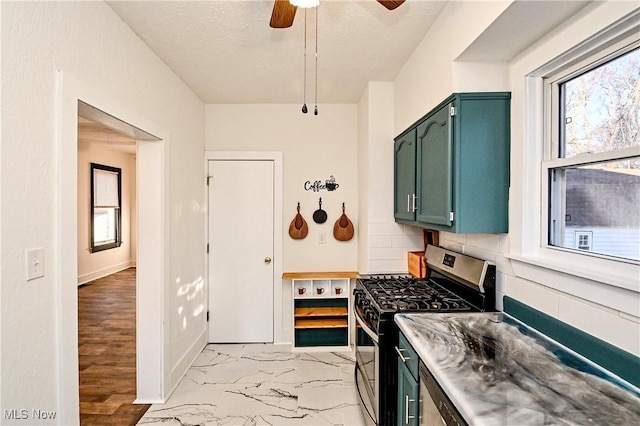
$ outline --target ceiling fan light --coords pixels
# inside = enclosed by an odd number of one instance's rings
[[[290,4],[297,7],[304,8],[310,8],[317,7],[319,4],[319,0],[289,0]]]

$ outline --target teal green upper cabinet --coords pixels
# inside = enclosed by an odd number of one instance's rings
[[[395,217],[399,219],[412,221],[415,219],[416,203],[416,170],[415,166],[416,156],[416,129],[414,128],[396,138],[394,145],[394,163],[395,203]]]
[[[397,222],[454,233],[503,233],[508,231],[509,162],[510,138],[510,92],[490,93],[457,93],[450,96],[399,136],[395,141],[395,217]],[[415,202],[411,196],[408,203],[406,194],[412,172],[408,171],[410,156],[405,153],[399,154],[399,146],[413,137],[415,138],[415,145],[413,170]],[[412,208],[411,215],[405,215],[407,205]]]
[[[453,166],[452,162],[453,144],[451,118],[450,113],[453,103],[443,105],[424,120],[417,128],[417,152],[416,173],[420,176],[418,197],[419,201],[416,219],[419,223],[436,224],[451,227],[452,221],[449,214],[453,209],[452,199],[453,191],[452,185],[453,175]]]

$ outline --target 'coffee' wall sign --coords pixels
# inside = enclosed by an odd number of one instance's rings
[[[330,175],[329,179],[327,179],[323,184],[320,180],[316,180],[313,184],[311,181],[306,181],[304,184],[304,190],[309,191],[318,192],[322,190],[332,191],[336,190],[339,186],[339,184],[335,182],[335,179],[333,175]]]

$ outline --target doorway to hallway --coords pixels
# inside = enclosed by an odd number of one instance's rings
[[[60,284],[56,307],[60,314],[57,319],[58,345],[59,398],[57,412],[63,424],[79,424],[78,303],[78,173],[78,116],[112,128],[120,122],[132,129],[136,152],[136,169],[137,217],[144,217],[144,221],[136,221],[138,240],[136,252],[136,288],[137,298],[144,299],[146,303],[137,307],[136,335],[137,377],[137,402],[142,403],[156,402],[165,397],[164,378],[168,370],[164,362],[164,338],[166,327],[162,320],[163,308],[162,304],[166,281],[164,263],[166,225],[162,218],[166,208],[163,197],[165,192],[164,165],[165,148],[168,137],[162,128],[146,120],[126,105],[111,97],[100,88],[88,85],[72,76],[58,72],[57,76],[59,121],[60,128],[57,140],[58,171],[56,189],[57,208],[55,217],[59,226],[55,241],[56,267]],[[145,128],[154,129],[154,133],[163,137],[157,137],[116,118],[118,116],[131,123],[145,122]],[[101,113],[103,120],[97,120],[82,110],[86,106]],[[115,111],[118,115],[109,114],[103,111]]]

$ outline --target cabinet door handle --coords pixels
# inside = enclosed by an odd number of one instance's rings
[[[412,208],[412,212],[415,212],[417,209],[416,203],[417,197],[414,193],[413,195]]]
[[[410,194],[407,194],[407,212],[410,212]]]
[[[405,424],[409,424],[410,419],[412,419],[416,416],[410,416],[409,413],[409,403],[411,402],[415,402],[415,400],[413,399],[409,399],[409,395],[405,395]]]
[[[403,363],[406,363],[406,361],[412,359],[408,357],[404,357],[402,353],[402,352],[406,351],[404,349],[400,349],[396,346],[395,345],[395,349],[397,353],[401,359]]]

